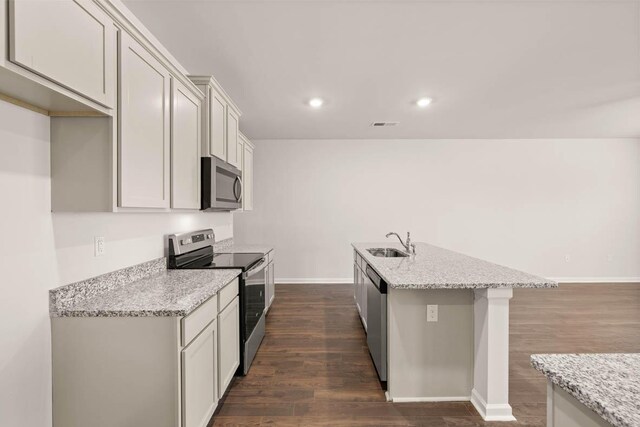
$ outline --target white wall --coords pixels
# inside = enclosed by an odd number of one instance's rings
[[[54,213],[53,218],[55,245],[61,284],[66,284],[167,255],[166,254],[166,235],[205,228],[214,228],[217,241],[233,236],[232,213],[160,213],[156,214],[116,213]],[[105,236],[106,246],[105,256],[94,257],[94,236]]]
[[[602,280],[640,278],[640,139],[547,140],[302,140],[256,141],[255,164],[255,210],[236,216],[234,237],[237,242],[270,243],[277,249],[276,278],[281,281],[344,280],[352,277],[352,257],[349,243],[353,241],[384,241],[386,232],[395,231],[403,234],[410,229],[414,240],[426,242],[548,277]]]
[[[2,241],[0,248],[0,402],[0,425],[10,427],[43,427],[51,424],[51,396],[50,335],[48,313],[48,290],[57,284],[57,270],[50,207],[49,150],[49,118],[0,101],[0,234]]]
[[[0,234],[3,243],[0,247],[0,363],[0,427],[41,427],[51,425],[51,372],[50,325],[48,313],[48,289],[156,258],[164,255],[164,235],[171,233],[213,226],[218,239],[231,238],[233,226],[231,213],[97,214],[52,214],[50,196],[50,157],[49,118],[0,101]],[[104,236],[106,240],[106,255],[94,258],[93,236]]]

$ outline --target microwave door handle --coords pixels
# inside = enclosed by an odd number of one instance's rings
[[[236,176],[236,180],[234,183],[234,197],[235,195],[237,202],[241,201],[242,197],[243,189],[243,184],[241,178],[238,176]],[[238,184],[238,188],[239,188],[238,194],[236,194],[236,184]]]

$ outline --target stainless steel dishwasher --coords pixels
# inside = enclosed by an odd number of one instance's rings
[[[367,342],[370,353],[381,382],[387,382],[387,283],[367,264],[365,271],[365,282],[367,298]]]

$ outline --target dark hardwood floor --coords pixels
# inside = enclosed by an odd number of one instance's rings
[[[236,378],[213,420],[212,425],[329,426],[545,426],[546,384],[543,376],[529,366],[529,357],[531,353],[568,352],[640,352],[640,284],[617,284],[613,285],[561,285],[559,289],[541,290],[516,289],[511,304],[510,360],[510,400],[518,421],[514,423],[484,423],[470,403],[386,403],[367,350],[365,336],[352,299],[352,285],[277,285],[275,302],[267,318],[267,333],[250,372],[245,378]]]

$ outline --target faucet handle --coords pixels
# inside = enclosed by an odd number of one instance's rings
[[[409,245],[411,246],[411,252],[414,256],[416,253],[416,245],[414,244]]]

